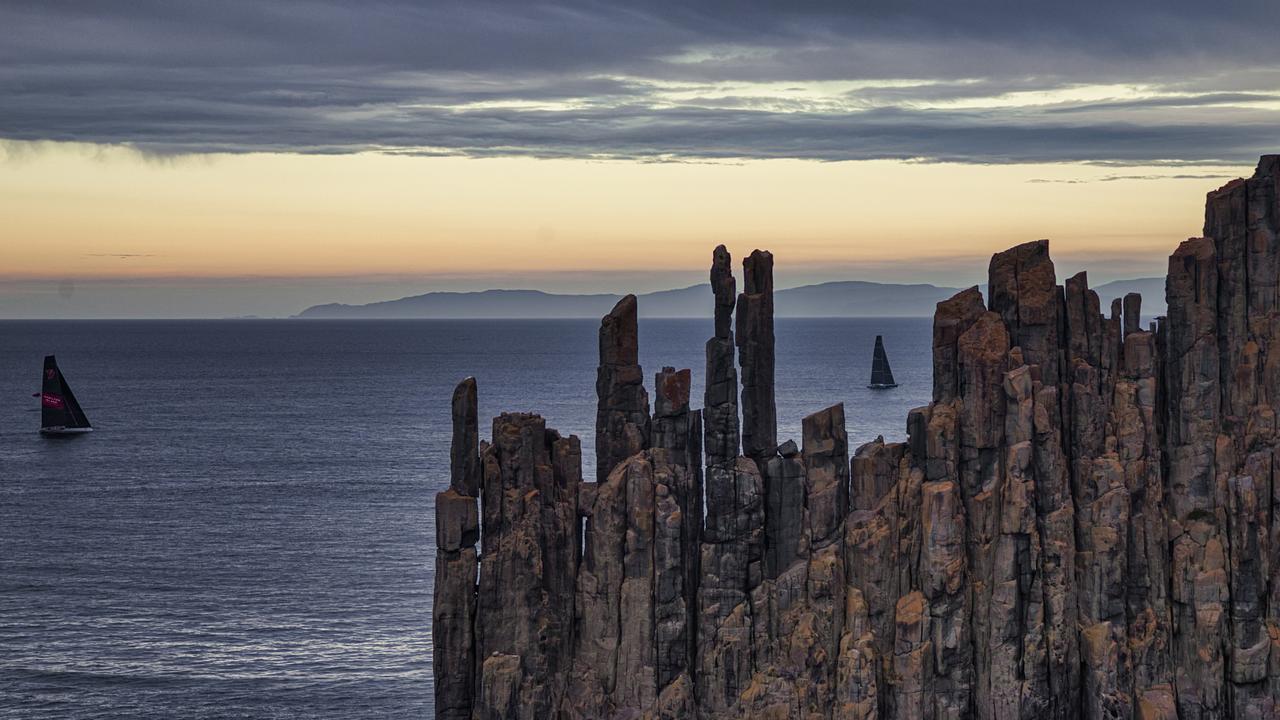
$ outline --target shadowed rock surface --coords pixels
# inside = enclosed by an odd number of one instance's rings
[[[908,414],[906,443],[869,442],[850,455],[840,404],[805,417],[801,442],[777,442],[773,387],[772,255],[757,250],[744,262],[745,290],[737,299],[729,254],[717,247],[711,273],[715,318],[703,410],[689,408],[690,371],[665,368],[655,376],[653,418],[636,361],[635,302],[624,299],[602,322],[596,483],[583,483],[577,438],[562,438],[533,415],[500,415],[486,444],[476,437],[474,381],[466,380],[455,394],[452,487],[437,497],[438,538],[434,638],[439,718],[791,718],[818,719],[1277,718],[1280,714],[1280,488],[1274,477],[1280,386],[1280,296],[1280,156],[1265,156],[1254,176],[1209,193],[1203,237],[1185,241],[1170,257],[1166,291],[1169,314],[1144,331],[1136,294],[1112,302],[1107,316],[1083,272],[1059,285],[1046,240],[1026,243],[992,257],[988,303],[974,287],[938,304],[935,316],[933,402]]]

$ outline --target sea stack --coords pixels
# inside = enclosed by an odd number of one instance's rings
[[[1234,181],[1209,195],[1203,237],[1184,241],[1169,258],[1168,316],[1142,330],[1137,296],[1102,307],[1084,272],[1058,283],[1046,240],[996,253],[989,266],[989,301],[974,287],[938,304],[933,326],[933,399],[906,417],[907,442],[870,441],[850,453],[842,405],[818,409],[803,420],[802,442],[776,440],[771,255],[757,250],[744,263],[744,292],[737,297],[728,251],[717,247],[712,260],[713,337],[708,343],[703,411],[689,408],[687,372],[666,367],[656,375],[652,419],[635,354],[634,301],[621,303],[602,323],[597,482],[582,482],[577,438],[562,438],[533,415],[501,415],[487,444],[474,435],[474,382],[456,392],[452,487],[437,498],[435,665],[438,716],[457,718],[803,718],[807,720],[1004,718],[1280,718],[1280,485],[1275,479],[1280,345],[1280,156],[1266,156],[1251,179]],[[476,517],[483,546],[477,578]],[[739,449],[738,398],[744,415]]]
[[[451,486],[436,496],[436,530],[437,546],[433,608],[433,640],[436,656],[445,661],[434,663],[436,717],[442,720],[462,720],[471,718],[475,691],[475,638],[473,633],[476,608],[477,545],[480,527],[478,499],[480,486],[477,391],[475,378],[466,378],[455,389],[452,405],[453,439],[451,450]]]

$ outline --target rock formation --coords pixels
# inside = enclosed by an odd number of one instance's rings
[[[534,415],[501,414],[487,443],[478,441],[474,380],[465,380],[455,394],[451,484],[437,499],[437,553],[434,622],[437,716],[444,718],[791,718],[818,719],[1280,718],[1280,486],[1274,476],[1280,391],[1280,274],[1280,156],[1266,156],[1254,176],[1209,193],[1204,237],[1186,241],[1169,257],[1168,315],[1143,330],[1137,295],[1115,301],[1105,316],[1084,272],[1058,283],[1047,241],[1028,242],[992,257],[988,301],[973,287],[938,305],[933,328],[933,401],[906,417],[906,443],[868,442],[850,456],[841,404],[806,416],[800,441],[777,443],[771,255],[757,250],[744,263],[744,292],[737,296],[728,251],[713,253],[714,334],[708,343],[704,408],[689,408],[690,371],[664,368],[655,375],[652,417],[638,362],[634,299],[625,299],[601,322],[596,482],[582,482],[579,441],[562,437]]]

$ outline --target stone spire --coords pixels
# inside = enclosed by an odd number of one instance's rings
[[[1132,333],[1137,332],[1141,329],[1141,295],[1137,293],[1127,293],[1123,299],[1123,324],[1125,337]]]
[[[451,412],[453,433],[450,456],[451,478],[450,487],[462,496],[478,497],[480,488],[479,443],[478,424],[477,391],[475,379],[469,377],[460,382],[453,395]]]
[[[706,378],[703,415],[705,438],[704,447],[707,465],[725,465],[732,462],[739,452],[738,379],[735,363],[735,351],[732,323],[736,285],[732,270],[730,254],[721,244],[714,250],[710,278],[714,299],[715,335],[706,343]]]
[[[475,661],[474,621],[476,613],[477,545],[480,525],[478,514],[479,476],[479,453],[476,380],[467,377],[455,389],[452,402],[453,442],[451,448],[451,481],[449,489],[437,494],[435,501],[437,551],[436,556],[432,630],[436,656],[448,661],[434,663],[436,717],[446,720],[468,720],[472,713]]]
[[[743,261],[744,291],[738,298],[737,313],[737,340],[742,377],[743,454],[755,460],[760,467],[777,454],[776,411],[774,390],[775,362],[773,308],[773,255],[767,251],[755,250]]]
[[[596,464],[597,482],[602,481],[617,466],[629,457],[650,446],[650,421],[648,396],[643,385],[643,375],[638,360],[638,337],[637,302],[634,295],[626,295],[602,319],[599,334],[599,363],[596,386],[598,401],[596,424]]]

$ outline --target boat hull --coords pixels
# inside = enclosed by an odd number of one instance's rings
[[[891,384],[871,384],[867,385],[868,389],[878,390],[889,389],[899,387],[895,382]]]
[[[55,427],[48,427],[39,429],[39,433],[44,436],[51,436],[55,437],[62,436],[72,436],[86,434],[93,431],[93,427],[77,428]]]

